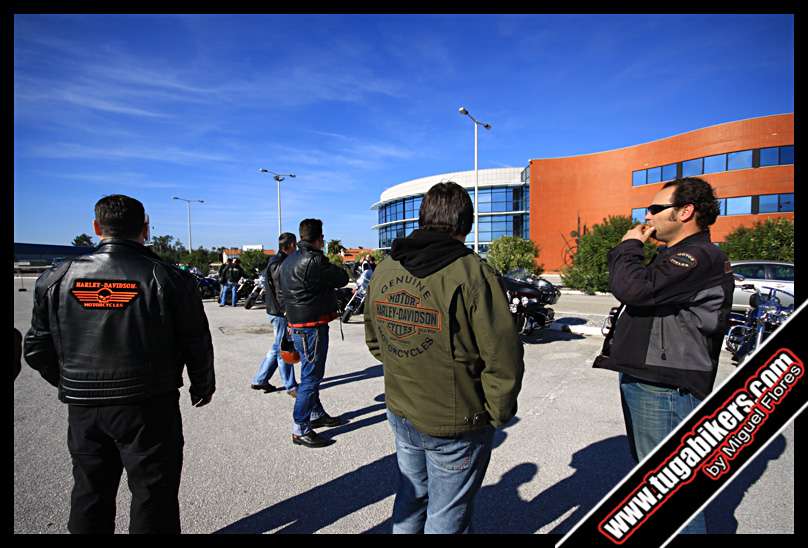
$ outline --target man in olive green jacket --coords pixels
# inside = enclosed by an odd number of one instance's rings
[[[473,208],[467,192],[454,182],[435,184],[423,199],[419,214],[420,229],[393,242],[391,257],[380,262],[371,281],[365,305],[366,342],[371,353],[383,363],[388,418],[395,435],[400,480],[393,511],[393,533],[453,533],[470,531],[474,500],[484,477],[490,458],[495,427],[501,427],[515,415],[524,368],[523,350],[502,288],[494,270],[463,244],[472,224]]]

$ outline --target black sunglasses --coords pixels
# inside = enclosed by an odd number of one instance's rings
[[[669,208],[676,207],[675,204],[651,204],[646,208],[647,212],[651,214],[651,215],[655,215]]]

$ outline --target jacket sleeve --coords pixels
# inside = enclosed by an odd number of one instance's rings
[[[180,352],[187,369],[190,382],[189,392],[195,397],[208,397],[214,393],[215,389],[214,358],[212,342],[208,322],[201,300],[197,295],[192,280],[181,275],[176,284],[176,290],[175,331]]]
[[[365,339],[368,349],[375,358],[381,362],[382,362],[382,355],[380,351],[380,345],[373,321],[372,322],[373,313],[370,309],[371,303],[370,299],[372,288],[370,285],[367,290],[364,317]],[[373,284],[372,278],[369,284]]]
[[[608,253],[609,287],[614,297],[626,305],[647,307],[670,304],[682,304],[687,303],[700,286],[699,281],[704,279],[709,272],[710,258],[704,250],[694,246],[690,246],[669,257],[662,258],[658,256],[648,266],[644,266],[643,243],[636,239],[632,239],[622,242]]]
[[[480,376],[485,399],[485,405],[495,427],[501,427],[515,415],[517,410],[517,396],[520,391],[524,372],[523,347],[520,340],[504,294],[494,272],[488,267],[482,266],[483,275],[481,283],[476,287],[471,288],[473,292],[470,302],[469,318],[477,343],[479,354],[485,365]]]
[[[60,374],[57,354],[50,329],[48,294],[48,275],[44,274],[37,279],[34,291],[34,304],[30,328],[25,338],[24,345],[24,353],[26,362],[42,376],[49,384],[58,387]]]
[[[283,292],[281,291],[280,280],[280,268],[282,264],[282,261],[272,262],[272,261],[268,264],[264,279],[269,282],[267,290],[273,290],[276,299],[282,310],[285,308],[285,301],[283,297]]]
[[[323,261],[318,264],[320,273],[319,280],[323,287],[339,288],[344,286],[348,283],[349,279],[347,272],[340,266],[331,263],[326,256],[318,256],[318,260]]]

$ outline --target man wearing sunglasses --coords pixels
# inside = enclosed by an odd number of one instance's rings
[[[631,453],[638,463],[658,444],[712,391],[724,334],[731,306],[734,282],[728,257],[711,241],[709,229],[720,212],[712,187],[703,179],[687,177],[666,183],[648,206],[644,225],[638,225],[627,231],[622,240],[608,255],[610,290],[623,306],[615,325],[608,357],[597,362],[596,366],[620,372],[621,401]],[[643,245],[651,236],[664,244],[649,265],[644,265]],[[700,513],[683,529],[682,533],[707,533],[704,515]]]

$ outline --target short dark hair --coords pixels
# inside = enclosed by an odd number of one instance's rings
[[[678,208],[691,203],[696,210],[696,222],[701,230],[705,230],[715,222],[721,211],[713,189],[709,183],[700,178],[692,177],[685,177],[665,183],[663,188],[676,187],[672,197],[672,204]]]
[[[421,229],[448,233],[454,236],[459,235],[465,236],[470,232],[473,221],[473,205],[467,191],[456,182],[441,182],[431,187],[423,199],[419,212],[419,225]]]
[[[292,233],[288,232],[284,232],[279,236],[278,243],[279,247],[279,251],[287,247],[296,243],[296,236]]]
[[[132,239],[138,238],[142,232],[146,221],[144,206],[140,201],[125,195],[116,194],[103,197],[95,204],[95,217],[100,226],[104,235],[115,238]]]
[[[300,222],[299,229],[300,240],[310,242],[314,242],[323,236],[322,227],[322,222],[320,219],[308,218],[310,219],[305,219]]]

